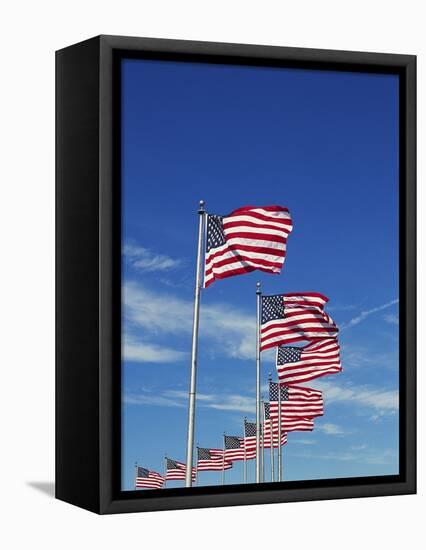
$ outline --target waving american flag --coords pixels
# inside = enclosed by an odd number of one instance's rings
[[[203,448],[197,447],[197,471],[219,471],[231,469],[233,464],[224,460],[224,451],[221,449],[215,449]]]
[[[258,207],[248,206],[237,209],[227,216],[207,215],[207,227],[204,286],[208,287],[214,280],[250,272],[257,269],[272,273],[280,273],[285,259],[287,238],[292,230],[292,221],[288,209],[280,206],[274,206]]]
[[[164,477],[160,474],[154,471],[151,471],[143,467],[137,467],[135,484],[136,488],[148,488],[157,489],[162,487],[164,483]]]
[[[281,389],[278,383],[270,382],[270,415],[273,420],[278,417],[278,409],[279,405],[278,400],[278,391],[281,390],[281,415],[284,419],[285,417],[311,419],[324,414],[323,399],[322,392],[316,389],[298,386],[281,386]]]
[[[279,380],[281,384],[295,384],[308,381],[325,375],[339,373],[342,369],[340,359],[340,347],[336,338],[330,338],[312,342],[302,347],[277,346],[276,365]]]
[[[272,425],[272,421],[270,417],[270,403],[264,402],[264,425],[263,432],[264,444],[264,448],[271,448],[271,443],[274,448],[278,448],[278,425],[274,429]],[[281,438],[281,445],[287,444],[287,433],[282,429]]]
[[[245,421],[244,426],[244,443],[245,449],[246,455],[245,453],[246,460],[252,459],[256,458],[256,423],[250,422]]]
[[[166,457],[166,471],[165,480],[184,480],[186,475],[186,464]],[[196,469],[194,466],[192,469],[192,480],[194,481],[196,477]]]
[[[244,460],[245,453],[244,446],[244,439],[238,436],[234,436],[224,435],[225,459],[226,461],[231,462],[240,460]]]
[[[338,328],[331,318],[324,310],[324,306],[328,302],[328,298],[318,293],[311,292],[302,294],[296,293],[268,296],[262,296],[261,307],[261,351],[275,346],[307,340],[317,340],[321,338],[337,338]]]

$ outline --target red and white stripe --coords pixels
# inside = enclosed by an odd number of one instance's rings
[[[328,338],[310,343],[303,347],[299,361],[287,363],[280,365],[276,364],[279,382],[285,385],[297,384],[309,381],[322,376],[341,372],[342,368],[340,358],[340,346],[337,340]],[[277,349],[277,358],[278,356],[278,347]]]
[[[321,391],[310,388],[295,386],[287,386],[288,390],[289,400],[281,400],[281,416],[295,418],[295,417],[308,418],[313,418],[324,414],[323,396]],[[270,418],[278,417],[278,409],[279,405],[278,401],[270,401]]]
[[[198,459],[197,464],[197,471],[217,471],[228,470],[232,468],[232,464],[224,460],[223,449],[210,449],[211,459],[205,460]]]
[[[164,477],[158,473],[153,471],[149,471],[149,477],[136,477],[135,484],[136,488],[147,488],[158,489],[163,487],[164,481]]]
[[[181,462],[175,461],[178,465],[178,468],[170,468],[166,470],[165,480],[186,480],[186,464]],[[195,481],[196,477],[196,469],[194,466],[192,469],[192,480]]]
[[[314,427],[314,422],[312,418],[294,417],[289,417],[282,414],[281,417],[281,431],[289,432],[298,431],[312,431]],[[273,429],[274,434],[278,434],[278,407],[274,414],[271,418]]]
[[[272,273],[280,273],[286,254],[286,244],[288,236],[292,230],[292,221],[288,209],[280,206],[272,206],[260,207],[246,206],[233,211],[230,215],[223,218],[223,229],[226,240],[225,244],[206,252],[205,265],[204,286],[208,287],[215,279],[220,279],[253,271],[257,269]]]
[[[263,435],[264,441],[264,448],[271,448],[271,419],[264,421],[264,431]],[[278,429],[272,431],[272,444],[274,448],[278,448],[278,440],[279,442],[278,433]],[[287,434],[282,428],[281,439],[281,445],[287,444]]]
[[[288,344],[306,340],[316,340],[322,338],[336,338],[338,329],[331,317],[322,309],[329,299],[318,293],[306,293],[304,294],[292,293],[282,295],[284,310],[284,317],[280,319],[274,319],[261,324],[261,349],[262,351],[275,346]]]
[[[225,460],[229,462],[239,461],[240,460],[244,460],[245,453],[244,444],[244,439],[239,437],[240,441],[240,448],[225,449]]]
[[[245,454],[245,458],[246,460],[250,460],[256,458],[256,436],[249,436],[244,438]]]

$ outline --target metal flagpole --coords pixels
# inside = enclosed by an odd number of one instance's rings
[[[164,467],[165,471],[164,476],[164,481],[163,488],[166,488],[166,484],[167,468],[167,453],[164,458]]]
[[[271,481],[273,482],[275,481],[275,477],[274,450],[273,429],[273,424],[271,418],[271,412],[269,413],[270,437],[270,446],[271,468]],[[269,386],[271,382],[272,380],[272,376],[270,372],[269,375]]]
[[[260,321],[261,299],[260,281],[256,283],[256,302],[257,306],[256,309],[256,483],[260,483]]]
[[[282,456],[281,435],[281,388],[279,382],[278,383],[278,438],[278,481],[282,481]]]
[[[205,221],[205,202],[201,200],[199,204],[199,228],[198,235],[197,258],[196,275],[194,301],[192,344],[191,365],[189,395],[188,418],[187,449],[186,462],[187,466],[185,480],[185,487],[191,487],[192,483],[192,471],[193,457],[194,435],[195,413],[196,385],[197,357],[199,317],[199,310],[201,283],[202,261],[203,256],[202,251],[203,238]]]
[[[246,418],[248,417],[244,417],[243,429],[244,445],[244,483],[247,483],[247,469],[246,442]]]
[[[199,446],[197,441],[196,450],[196,463],[195,480],[195,485],[198,486],[198,473],[199,475],[198,468],[198,450]]]
[[[135,485],[134,483],[135,487],[135,491],[137,489],[137,485],[136,482],[138,475],[137,477],[138,471],[138,464],[139,463],[135,462]]]
[[[224,485],[225,479],[225,432],[223,432],[223,454],[222,473],[222,485]]]
[[[264,419],[262,419],[261,426],[261,459],[262,463],[261,472],[261,481],[264,482],[265,480],[265,462],[264,441]],[[262,397],[261,402],[261,411],[264,410],[264,402]]]

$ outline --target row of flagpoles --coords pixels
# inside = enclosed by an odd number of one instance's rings
[[[288,432],[299,431],[312,431],[314,427],[314,418],[323,414],[323,401],[321,392],[310,388],[295,386],[281,386],[278,382],[274,382],[269,373],[269,402],[261,400],[262,420],[260,426],[260,452],[259,456],[260,470],[260,482],[268,481],[265,475],[265,448],[270,450],[270,481],[282,481],[282,446],[286,445]],[[243,461],[243,482],[247,483],[247,462],[256,458],[256,423],[247,421],[245,416],[243,423],[243,436],[223,434],[223,443],[222,448],[205,448],[197,446],[196,451],[196,464],[192,469],[191,482],[196,482],[201,471],[216,471],[221,472],[221,483],[225,483],[225,471],[233,467],[234,462]],[[158,488],[165,487],[168,480],[186,480],[186,464],[165,456],[164,475],[136,465],[135,488]],[[277,457],[274,455],[277,448]]]
[[[197,448],[196,467],[193,466],[199,317],[201,290],[216,280],[256,270],[279,274],[285,260],[287,238],[293,227],[289,209],[280,206],[256,207],[243,207],[224,217],[205,213],[204,201],[200,201],[196,272],[188,410],[188,422],[186,464],[166,457],[164,475],[136,465],[135,487],[162,488],[168,479],[184,479],[187,488],[197,479],[197,472],[205,470],[221,470],[223,484],[226,470],[231,468],[234,461],[244,460],[244,481],[247,481],[247,460],[255,459],[255,482],[264,481],[264,449],[269,445],[271,456],[271,481],[275,481],[274,448],[278,448],[277,480],[282,481],[282,445],[287,442],[287,431],[313,430],[313,418],[323,415],[323,400],[321,391],[297,385],[327,374],[341,372],[340,349],[337,338],[338,328],[324,309],[328,299],[321,294],[313,292],[291,293],[262,297],[260,283],[256,283],[256,422],[252,423],[244,421],[244,437],[224,435],[222,449]],[[261,403],[261,351],[276,347],[276,363],[278,382],[274,382],[269,378],[269,403]],[[304,347],[287,346],[300,341],[308,341]]]

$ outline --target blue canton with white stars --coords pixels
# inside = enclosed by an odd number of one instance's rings
[[[214,248],[216,248],[226,244],[226,240],[223,228],[223,222],[222,224],[223,217],[218,215],[208,215],[207,224],[207,237],[206,242],[207,248],[207,252]]]
[[[269,393],[269,397],[270,401],[278,401],[278,390],[279,386],[278,383],[274,382],[270,382]],[[281,401],[288,401],[289,399],[289,393],[288,386],[284,386],[282,387],[281,388]]]
[[[199,448],[197,449],[198,453],[198,459],[201,460],[209,460],[212,458],[211,455],[210,450],[205,448]]]
[[[255,423],[247,422],[245,424],[245,437],[257,436],[256,435],[256,425]]]
[[[240,438],[236,436],[229,436],[225,435],[225,449],[237,449],[241,447],[241,445]]]
[[[264,403],[264,410],[265,420],[271,419],[270,418],[270,404],[268,403]]]
[[[180,468],[176,461],[175,461],[171,459],[167,458],[167,469],[178,469]]]
[[[274,296],[266,296],[262,297],[262,316],[261,323],[264,324],[272,320],[281,319],[285,318],[284,302],[283,297],[279,295]]]
[[[142,467],[138,467],[137,470],[137,477],[144,478],[148,478],[149,476],[149,470],[146,470],[148,469]]]
[[[298,347],[291,346],[287,347],[278,347],[277,360],[277,365],[283,365],[288,363],[292,363],[300,361],[302,350]]]

